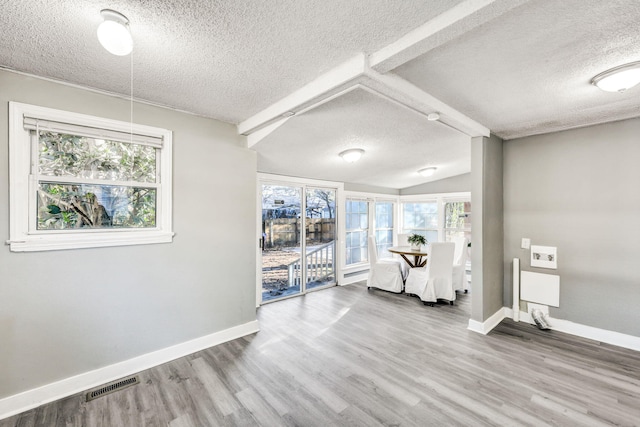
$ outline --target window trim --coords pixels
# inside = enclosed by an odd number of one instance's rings
[[[404,230],[405,227],[402,208],[402,204],[407,203],[437,202],[438,206],[438,226],[436,231],[438,232],[438,241],[443,243],[446,234],[444,212],[444,204],[448,202],[471,202],[471,192],[458,192],[454,193],[439,193],[419,195],[405,195],[399,197],[398,211],[400,218],[399,230]]]
[[[388,259],[392,258],[392,254],[385,250],[382,254],[380,250],[380,245],[377,240],[377,234],[378,230],[391,231],[392,235],[392,239],[390,247],[396,246],[397,232],[396,226],[397,224],[397,202],[394,200],[382,199],[378,198],[373,201],[373,223],[374,225],[373,230],[373,234],[376,239],[377,252],[380,259]],[[391,227],[383,228],[378,228],[376,205],[379,203],[389,203],[392,205],[391,210],[392,219],[392,223]]]
[[[132,245],[162,243],[169,243],[173,241],[172,222],[172,132],[165,129],[43,107],[15,102],[9,102],[9,175],[10,181],[9,189],[10,239],[8,243],[12,252],[23,252]],[[126,133],[130,133],[162,139],[162,146],[159,150],[159,175],[156,215],[156,227],[148,229],[98,229],[76,230],[69,232],[58,230],[47,232],[30,230],[29,224],[34,208],[35,196],[31,171],[31,156],[32,144],[29,130],[25,129],[24,117],[41,119]]]
[[[398,232],[404,233],[407,229],[404,219],[404,206],[407,204],[426,204],[428,203],[435,204],[436,208],[437,221],[437,225],[433,227],[421,229],[412,229],[427,232],[436,232],[438,237],[437,241],[441,241],[441,220],[442,216],[441,199],[432,197],[430,198],[425,198],[421,200],[417,200],[409,199],[401,201],[399,207],[399,214],[401,218],[401,225]]]
[[[345,219],[345,230],[344,234],[345,238],[345,250],[343,262],[344,262],[345,268],[352,268],[365,265],[369,265],[370,260],[368,254],[368,238],[370,234],[371,226],[371,207],[370,205],[371,199],[363,198],[362,197],[346,195],[344,203]],[[352,263],[347,263],[347,254],[350,249],[347,242],[348,240],[347,233],[352,232],[360,232],[364,229],[350,230],[346,230],[346,215],[348,215],[346,205],[347,201],[367,202],[367,221],[366,238],[365,242],[366,246],[366,253],[367,257],[366,261],[360,261]]]

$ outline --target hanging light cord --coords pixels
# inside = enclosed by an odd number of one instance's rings
[[[133,143],[133,89],[133,52],[131,52],[130,55],[130,141],[132,145]]]

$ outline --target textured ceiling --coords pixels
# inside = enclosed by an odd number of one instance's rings
[[[506,139],[633,117],[640,116],[640,86],[623,94],[604,92],[589,84],[592,77],[601,72],[618,65],[640,60],[640,0],[536,0],[502,15],[499,24],[484,25],[468,32],[461,37],[397,68],[394,72],[488,127],[496,134]]]
[[[0,67],[128,96],[130,92],[130,71],[132,65],[134,98],[237,124],[263,116],[260,127],[277,120],[282,112],[275,108],[324,76],[341,77],[334,71],[358,55],[371,61],[371,70],[365,66],[361,78],[373,83],[378,96],[358,88],[327,102],[327,94],[306,99],[303,110],[261,140],[253,135],[259,171],[399,188],[469,172],[469,131],[458,132],[443,124],[426,121],[425,114],[433,110],[445,111],[444,119],[486,129],[506,139],[640,116],[640,86],[622,94],[601,92],[588,83],[595,74],[623,63],[640,60],[640,0],[324,0],[320,1],[300,0],[109,0],[0,0]],[[131,57],[114,57],[101,48],[95,35],[103,7],[118,10],[130,19],[135,49]],[[368,151],[359,163],[347,165],[336,156],[342,149],[356,145]],[[419,177],[414,171],[428,165],[438,166],[438,174],[430,178]],[[332,95],[357,82],[347,80],[331,89]],[[386,53],[401,49],[385,61]]]
[[[460,1],[436,1],[338,0],[307,1],[293,0],[229,0],[225,1],[181,0],[54,0],[2,0],[0,44],[0,64],[9,68],[109,91],[128,94],[130,57],[116,57],[106,52],[97,42],[96,29],[102,19],[99,12],[104,8],[115,9],[129,18],[133,41],[134,97],[234,123],[238,123],[313,79],[323,72],[361,52],[368,53],[379,49]]]
[[[416,172],[420,169],[432,166],[438,166],[437,173],[429,179],[436,180],[469,172],[470,165],[470,138],[438,122],[427,121],[422,116],[361,89],[357,89],[291,120],[272,133],[257,145],[259,167],[262,172],[279,173],[285,163],[289,175],[302,177],[313,176],[320,179],[395,188],[403,188],[423,183],[426,179]],[[337,154],[349,148],[360,148],[365,150],[363,157],[356,163],[350,164],[343,161]]]

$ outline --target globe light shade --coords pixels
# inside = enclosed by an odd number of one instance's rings
[[[133,48],[133,42],[128,25],[128,19],[123,15],[118,12],[109,9],[105,9],[101,11],[104,21],[99,26],[97,32],[98,39],[104,48],[111,53],[118,56],[124,56],[130,54]]]
[[[599,74],[592,79],[591,83],[593,84],[602,90],[609,92],[623,92],[637,85],[640,81],[640,61],[635,62],[616,67]]]
[[[425,168],[418,171],[419,174],[425,177],[429,177],[433,175],[436,172],[437,168],[435,167],[428,167],[430,168]]]
[[[364,153],[364,150],[360,149],[350,149],[344,151],[339,154],[339,156],[343,158],[343,160],[349,163],[353,163],[359,160]]]

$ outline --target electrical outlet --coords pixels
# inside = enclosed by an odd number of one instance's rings
[[[522,238],[521,247],[523,249],[530,249],[531,242],[529,238]]]

